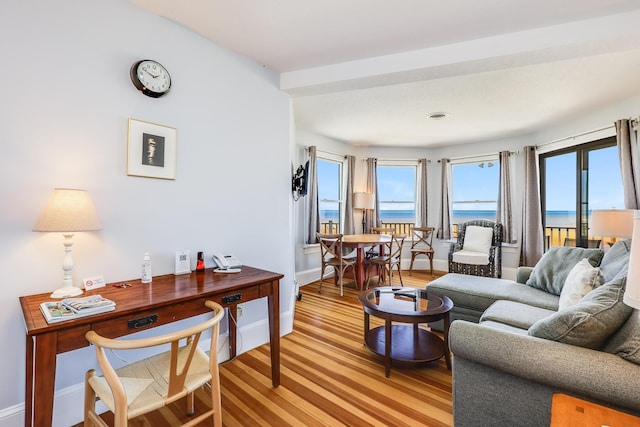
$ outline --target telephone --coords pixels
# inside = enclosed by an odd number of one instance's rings
[[[242,264],[237,258],[232,255],[225,255],[218,252],[214,253],[212,258],[218,267],[215,271],[218,272],[239,272]]]

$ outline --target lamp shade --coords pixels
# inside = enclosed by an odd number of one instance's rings
[[[353,207],[356,209],[367,209],[371,210],[375,208],[375,195],[371,193],[359,192],[353,194]]]
[[[97,215],[95,208],[89,194],[86,190],[55,188],[35,225],[32,231],[49,232],[71,232],[100,230],[102,227]]]
[[[634,223],[629,262],[626,287],[623,301],[627,305],[640,310],[640,211],[635,211],[633,223]]]
[[[634,210],[623,210],[611,209],[609,210],[593,210],[591,218],[589,234],[592,236],[612,238],[629,238],[632,236],[634,227]]]

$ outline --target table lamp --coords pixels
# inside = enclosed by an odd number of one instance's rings
[[[366,217],[366,211],[375,209],[375,195],[370,193],[362,192],[358,192],[353,194],[353,205],[354,209],[359,209],[363,210],[363,217],[362,222],[363,234],[365,233]]]
[[[617,238],[630,238],[633,232],[634,214],[634,210],[614,209],[607,210],[592,210],[589,233],[592,236],[607,238],[613,239],[608,245],[613,245]]]
[[[56,188],[51,195],[32,231],[45,232],[61,232],[64,237],[65,254],[63,260],[62,268],[64,272],[63,283],[62,287],[51,294],[51,298],[60,298],[80,295],[83,291],[79,287],[74,287],[71,275],[73,267],[73,262],[71,254],[73,245],[72,238],[75,232],[82,231],[93,231],[102,229],[94,206],[87,191],[75,189]]]
[[[640,211],[635,211],[633,222],[634,223],[633,230],[627,278],[625,294],[623,299],[624,303],[633,308],[640,309]]]

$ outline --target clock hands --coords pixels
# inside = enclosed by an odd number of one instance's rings
[[[158,75],[155,75],[150,72],[146,69],[143,69],[143,71],[144,71],[148,74],[155,79],[155,78],[159,77],[159,73]]]

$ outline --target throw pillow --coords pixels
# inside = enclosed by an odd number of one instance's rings
[[[603,350],[607,352],[615,354],[630,362],[640,365],[640,310],[634,310],[626,322],[618,332],[608,341]]]
[[[559,296],[569,273],[578,262],[586,257],[593,266],[598,266],[603,256],[603,251],[600,249],[592,249],[572,247],[560,247],[554,246],[547,251],[536,265],[527,280],[526,285],[542,290],[555,295]]]
[[[603,283],[603,275],[599,267],[594,267],[590,264],[589,260],[585,258],[576,264],[569,273],[562,288],[559,300],[559,310],[567,308],[577,303],[589,292]]]
[[[550,316],[540,320],[532,325],[528,330],[528,334],[535,337],[562,342],[568,344],[594,349],[600,348],[605,341],[618,330],[630,315],[632,308],[622,302],[626,281],[625,277],[607,283],[591,291],[578,303],[568,308],[557,312]]]
[[[491,246],[493,235],[493,228],[477,226],[468,226],[465,230],[465,235],[463,245],[464,250],[479,252],[484,253],[488,253]]]

